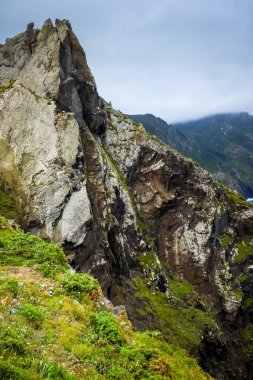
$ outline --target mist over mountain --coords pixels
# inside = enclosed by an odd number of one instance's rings
[[[251,380],[253,368],[252,351],[253,327],[253,209],[244,199],[215,180],[206,170],[147,132],[141,124],[131,120],[100,97],[84,51],[68,20],[56,20],[54,24],[49,18],[39,30],[31,22],[24,32],[8,39],[0,48],[0,346],[0,380],[80,380],[87,379],[130,380],[143,379],[166,380]],[[232,155],[250,148],[250,116],[246,114],[239,117],[222,116],[221,120],[204,122],[209,128],[187,128],[181,125],[178,130],[147,114],[153,132],[159,133],[172,146],[196,150],[198,135],[202,136],[203,152],[213,138],[213,155],[223,157],[226,148],[218,133],[232,144]],[[244,138],[239,137],[236,126],[244,123]]]

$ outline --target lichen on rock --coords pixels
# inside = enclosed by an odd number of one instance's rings
[[[39,31],[29,24],[27,31],[7,41],[0,49],[0,160],[1,190],[8,190],[20,211],[16,216],[24,229],[50,241],[60,243],[64,249],[73,268],[81,272],[89,272],[98,279],[105,295],[117,305],[124,304],[135,326],[162,329],[167,339],[188,348],[200,361],[208,356],[206,369],[220,379],[249,379],[251,360],[248,348],[244,350],[243,339],[252,326],[252,303],[247,300],[252,298],[252,268],[251,241],[253,234],[253,210],[221,186],[217,186],[207,172],[155,138],[147,134],[142,126],[134,123],[99,97],[94,79],[88,66],[85,54],[68,21],[57,20],[55,25],[48,19]],[[226,353],[221,370],[217,369],[219,347]],[[179,332],[175,325],[178,317],[183,330]],[[240,358],[235,363],[232,359],[236,356]]]

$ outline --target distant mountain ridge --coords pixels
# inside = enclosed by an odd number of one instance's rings
[[[242,198],[215,181],[207,171],[146,132],[142,125],[130,120],[100,97],[84,52],[68,21],[56,19],[55,24],[47,19],[39,31],[31,22],[24,32],[8,39],[0,49],[0,363],[0,380],[154,379],[158,380],[252,380],[253,302],[253,207]],[[165,129],[176,145],[195,150],[189,136],[185,137],[172,126]]]
[[[148,133],[155,135],[175,149],[179,146],[186,147],[188,142],[188,140],[184,134],[180,132],[173,126],[162,119],[151,114],[147,114],[143,115],[129,115],[130,118],[136,122],[141,122],[144,126]]]
[[[245,112],[240,113],[222,114],[213,115],[197,120],[169,125],[161,119],[149,114],[145,115],[128,115],[134,120],[142,123],[149,134],[153,134],[166,143],[170,145],[184,155],[193,159],[212,174],[219,180],[226,185],[236,190],[246,198],[252,196],[253,192],[253,116]]]

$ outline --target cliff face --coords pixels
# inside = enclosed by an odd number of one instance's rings
[[[151,114],[139,115],[128,115],[134,121],[142,123],[147,132],[156,136],[185,156],[194,160],[202,167],[209,171],[217,180],[221,181],[224,185],[236,190],[246,198],[250,198],[253,193],[252,166],[252,138],[253,116],[244,112],[245,113],[223,114],[214,115],[197,120],[169,125],[163,120]]]
[[[83,51],[68,22],[57,20],[55,26],[47,20],[41,30],[33,29],[33,25],[28,25],[27,31],[7,41],[0,49],[0,168],[2,188],[14,195],[20,222],[25,229],[49,241],[61,243],[75,269],[93,274],[99,281],[106,296],[115,302],[124,303],[134,324],[138,327],[160,328],[167,338],[180,344],[180,332],[171,327],[175,318],[167,319],[170,311],[182,318],[182,329],[187,318],[190,335],[191,326],[197,329],[196,336],[181,343],[198,357],[203,367],[221,379],[249,379],[252,367],[250,352],[252,335],[253,301],[252,294],[253,210],[234,194],[214,182],[208,173],[192,162],[145,133],[144,129],[113,109],[98,95],[95,82],[90,71]],[[207,315],[214,321],[205,323]],[[196,288],[191,294],[190,284]],[[143,311],[137,310],[141,303]]]
[[[176,124],[175,127],[187,137],[191,145],[199,147],[196,151],[194,159],[212,173],[218,180],[222,181],[225,185],[235,189],[246,198],[250,198],[253,191],[252,170],[252,138],[253,116],[243,111],[242,113],[220,114],[207,117],[194,122]],[[187,154],[190,158],[192,156]]]

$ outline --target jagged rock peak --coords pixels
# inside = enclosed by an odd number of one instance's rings
[[[30,25],[27,31],[9,40],[0,50],[0,77],[1,84],[0,111],[0,171],[2,182],[6,182],[10,189],[15,189],[16,202],[21,204],[23,224],[25,228],[47,239],[63,244],[70,250],[74,250],[73,265],[82,270],[86,269],[99,276],[103,288],[110,288],[112,279],[112,265],[116,265],[118,273],[129,272],[128,261],[140,250],[139,245],[141,238],[138,230],[136,208],[124,181],[117,172],[118,168],[107,151],[102,147],[101,138],[105,131],[108,118],[105,108],[106,104],[99,96],[83,50],[71,29],[69,22],[57,20],[55,28],[48,19],[40,30],[36,30]]]
[[[250,379],[250,352],[244,348],[241,336],[252,329],[253,210],[242,199],[213,181],[210,175],[190,160],[185,158],[154,137],[147,134],[142,126],[128,119],[120,112],[115,110],[100,98],[83,50],[67,21],[56,21],[55,27],[49,19],[39,31],[30,25],[25,32],[8,40],[0,49],[0,174],[1,186],[14,194],[24,228],[48,240],[61,243],[76,270],[90,272],[98,278],[106,296],[118,304],[124,303],[136,327],[161,328],[168,337],[179,338],[185,327],[184,318],[195,335],[190,347],[194,353],[199,352],[196,343],[202,340],[202,359],[204,350],[209,362],[202,365],[221,379]],[[190,316],[187,312],[189,298],[172,299],[169,288],[173,274],[189,281],[204,297],[224,334],[226,345],[215,331],[205,328],[206,314],[202,314],[196,305],[204,306],[195,300],[191,307],[196,313]],[[179,332],[172,329],[166,313],[178,309]],[[225,354],[221,374],[216,363],[221,346]],[[241,359],[233,363],[236,356]]]
[[[28,88],[38,96],[47,97],[55,101],[59,110],[69,112],[74,112],[80,125],[84,121],[90,125],[90,128],[98,132],[103,127],[104,121],[104,115],[102,109],[103,103],[98,95],[95,81],[88,66],[85,54],[77,38],[73,32],[69,21],[65,20],[61,21],[57,19],[54,27],[50,19],[45,21],[43,27],[39,30],[33,28],[33,24],[28,24],[26,32],[22,33],[15,37],[7,40],[6,44],[0,48],[0,80],[2,84],[6,84],[11,80],[15,80],[24,87]]]

